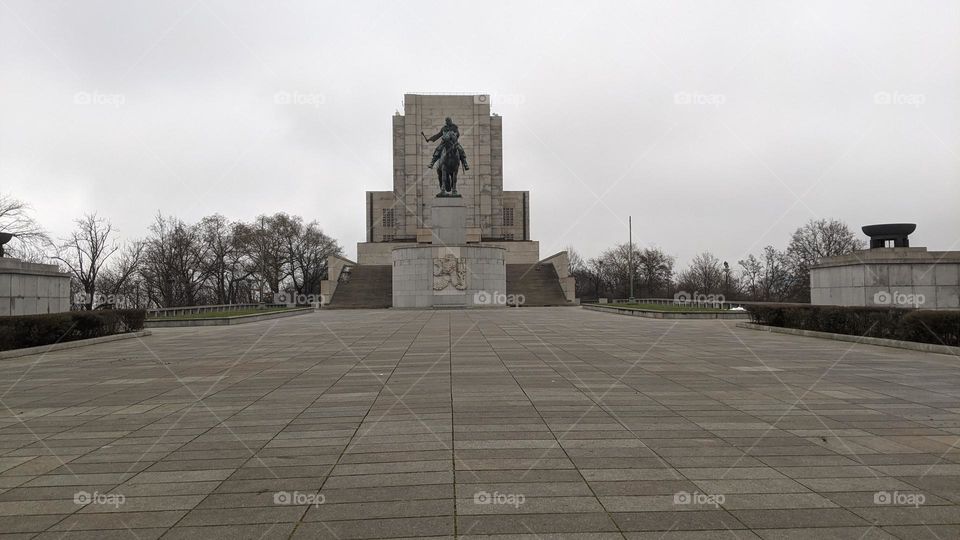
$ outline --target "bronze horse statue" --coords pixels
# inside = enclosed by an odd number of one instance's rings
[[[453,131],[448,131],[443,134],[441,140],[442,152],[437,169],[438,181],[440,188],[440,192],[436,195],[439,197],[460,197],[457,188],[457,181],[459,169],[461,164],[457,147],[458,145],[458,135]]]

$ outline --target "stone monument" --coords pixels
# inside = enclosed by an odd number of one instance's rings
[[[328,278],[321,283],[321,290],[332,308],[342,308],[503,306],[513,304],[532,306],[572,305],[576,302],[574,280],[570,274],[567,254],[563,251],[541,260],[538,242],[530,237],[530,192],[505,190],[503,172],[502,118],[491,111],[489,94],[404,94],[403,111],[393,115],[393,190],[366,192],[366,241],[357,243],[357,261],[336,257],[328,258]]]
[[[908,223],[865,225],[862,230],[870,239],[871,248],[844,255],[822,258],[810,271],[811,305],[824,305],[894,307],[926,309],[960,309],[960,251],[929,251],[924,247],[909,247],[908,235],[915,231],[916,225]]]
[[[31,315],[70,311],[70,275],[60,271],[56,265],[42,264],[25,262],[15,258],[5,256],[0,244],[0,316]],[[4,244],[13,237],[8,233],[1,233],[0,241],[5,238]]]
[[[486,299],[491,294],[506,291],[505,249],[498,246],[471,245],[467,243],[466,220],[467,208],[462,198],[456,194],[455,181],[448,183],[446,176],[441,182],[441,188],[432,207],[430,242],[397,247],[392,250],[393,261],[392,288],[393,307],[403,308],[450,307],[490,307]],[[443,148],[442,153],[446,154],[451,148]]]

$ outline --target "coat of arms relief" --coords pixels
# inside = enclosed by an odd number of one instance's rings
[[[453,254],[449,253],[440,258],[433,258],[434,267],[433,274],[434,278],[433,287],[433,291],[441,291],[446,289],[452,285],[457,290],[465,290],[467,286],[466,281],[466,262],[464,258],[460,258]]]

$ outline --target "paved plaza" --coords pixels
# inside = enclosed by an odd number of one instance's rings
[[[738,329],[733,321],[660,321],[562,307],[463,311],[338,310],[232,327],[157,329],[152,336],[0,362],[0,538],[182,539],[459,537],[544,538],[860,538],[945,539],[960,534],[960,358]]]

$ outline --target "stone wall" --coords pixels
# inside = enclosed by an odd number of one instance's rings
[[[321,281],[321,295],[324,303],[328,303],[332,298],[337,286],[341,272],[345,266],[354,266],[358,263],[337,255],[327,256],[328,272],[327,271],[328,279]]]
[[[570,273],[569,268],[569,256],[567,251],[562,251],[540,261],[541,264],[550,264],[554,266],[563,292],[565,297],[568,302],[577,302],[576,298],[575,279]]]
[[[19,315],[27,315],[65,312],[70,310],[70,275],[60,272],[57,266],[24,262],[13,258],[0,258],[0,316]]]
[[[905,248],[882,248],[858,251],[852,254],[824,259],[816,266],[811,269],[811,303],[816,305],[878,306],[918,307],[924,309],[960,309],[960,252],[929,252],[923,247]]]

